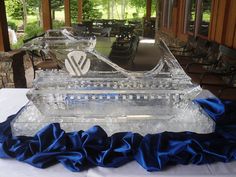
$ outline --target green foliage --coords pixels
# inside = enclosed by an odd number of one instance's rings
[[[64,0],[51,0],[51,9],[56,10],[61,10],[64,3]]]
[[[146,0],[130,0],[129,2],[131,6],[136,8],[137,13],[141,10],[145,10],[146,8]],[[155,0],[152,1],[151,11],[152,15],[155,14],[156,10],[157,1]]]
[[[8,25],[12,30],[17,31],[17,27],[16,23],[12,21],[8,21]]]
[[[23,45],[24,36],[20,36],[17,40],[17,43],[12,45],[11,44],[11,49],[14,49],[12,50],[17,49],[18,49],[22,47]]]
[[[59,29],[64,26],[65,26],[65,25],[64,21],[54,20],[53,21],[53,29]]]
[[[23,4],[21,0],[5,0],[6,4],[7,14],[15,19],[22,20],[23,18]],[[38,9],[40,5],[41,0],[26,0],[27,6],[27,13],[31,15],[34,15],[38,13]],[[63,7],[64,0],[51,0],[51,6],[52,10],[61,10]]]
[[[23,19],[23,8],[22,4],[20,0],[5,0],[6,9],[9,16],[13,17],[15,19]]]
[[[23,41],[26,39],[28,39],[35,36],[39,35],[43,33],[43,30],[39,25],[37,21],[30,23],[28,23],[25,29],[25,31],[24,35],[20,36],[18,39],[17,43],[12,45],[11,48],[13,49],[17,49],[22,47],[24,43]]]
[[[100,12],[98,11],[100,10],[96,9],[96,5],[94,1],[88,0],[83,0],[83,18],[84,20],[95,19],[100,19],[102,17],[102,13]]]
[[[27,13],[31,15],[35,15],[38,14],[38,9],[40,5],[41,0],[26,0],[27,2]]]
[[[134,19],[138,19],[138,13],[136,12],[132,14],[132,15]]]
[[[43,33],[43,30],[39,25],[37,21],[36,22],[28,23],[25,29],[25,35],[24,39],[27,39],[38,35]]]
[[[130,4],[133,6],[137,7],[138,8],[142,8],[146,7],[146,0],[130,0]]]
[[[23,19],[23,4],[21,0],[5,0],[6,6],[7,14],[14,19],[21,20]],[[36,10],[39,6],[40,2],[39,1],[41,0],[26,0],[27,13],[33,15],[35,15],[37,11]]]
[[[98,19],[100,19],[102,17],[102,13],[97,9],[97,3],[95,1],[89,0],[83,0],[83,20]],[[73,22],[77,22],[78,10],[78,0],[72,0],[70,1],[71,5],[71,12],[72,20]]]
[[[28,8],[29,14],[35,14],[35,10],[38,9],[41,4],[41,1],[43,0],[27,0]],[[54,10],[61,10],[63,7],[64,0],[51,0],[51,9]]]
[[[152,2],[152,6],[151,10],[152,16],[154,14],[156,14],[156,10],[157,6],[158,5],[156,0],[155,0],[153,1]],[[155,16],[156,16],[157,15],[155,15]]]

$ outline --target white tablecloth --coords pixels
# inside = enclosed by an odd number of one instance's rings
[[[171,166],[164,170],[160,172],[150,172],[152,173],[146,171],[134,161],[127,164],[121,167],[117,168],[107,168],[97,167],[78,173],[74,173],[69,171],[59,164],[46,169],[38,169],[27,164],[17,161],[13,159],[0,159],[0,177],[58,177],[74,177],[72,176],[81,177],[85,176],[88,177],[132,177],[136,176],[143,177],[153,176],[162,177],[191,177],[215,176],[218,177],[236,177],[236,161],[229,163],[218,163],[196,166],[198,165],[181,165]],[[17,113],[20,108],[26,104],[28,100],[25,95],[28,90],[26,89],[0,89],[0,122],[2,122],[10,115]]]

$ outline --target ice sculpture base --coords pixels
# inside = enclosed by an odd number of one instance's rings
[[[208,117],[198,105],[192,102],[191,102],[184,108],[178,110],[180,111],[173,113],[173,112],[168,115],[159,114],[154,116],[152,115],[132,115],[120,117],[108,117],[104,118],[100,117],[96,118],[66,117],[44,117],[30,101],[21,112],[20,112],[12,123],[12,131],[14,136],[32,136],[38,131],[45,126],[51,123],[60,123],[62,129],[68,132],[83,130],[85,130],[95,125],[99,125],[110,135],[111,135],[117,132],[125,132],[129,131],[139,133],[143,135],[147,134],[151,134],[158,133],[166,131],[176,132],[189,131],[204,134],[210,133],[214,131],[215,124],[212,119]]]

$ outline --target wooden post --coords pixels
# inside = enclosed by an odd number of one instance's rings
[[[150,19],[151,15],[151,14],[152,0],[146,0],[146,19]]]
[[[10,51],[10,45],[8,31],[8,27],[6,15],[5,5],[4,0],[0,0],[0,51]]]
[[[27,88],[27,84],[25,76],[24,59],[25,51],[16,51],[14,55],[12,57],[13,61],[12,64],[13,72],[13,76],[15,88]]]
[[[83,0],[78,0],[78,23],[82,23],[83,17]]]
[[[196,19],[195,25],[194,36],[197,37],[201,22],[200,19],[201,21],[202,10],[201,5],[202,7],[202,0],[199,0],[197,3],[197,8],[196,6],[197,10]]]
[[[43,30],[46,31],[50,29],[52,29],[52,25],[51,12],[51,1],[49,0],[44,0],[40,1],[42,2],[42,15],[43,19],[42,17],[43,21]]]
[[[71,19],[70,4],[70,0],[64,0],[64,4],[65,18],[65,26],[71,26]]]

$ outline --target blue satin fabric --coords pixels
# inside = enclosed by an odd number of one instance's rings
[[[33,137],[13,137],[11,133],[10,124],[15,116],[10,116],[6,122],[0,124],[0,158],[16,158],[17,160],[25,162],[39,168],[46,168],[57,163],[60,163],[70,170],[76,172],[84,170],[94,166],[111,167],[118,167],[130,161],[135,160],[144,168],[149,171],[159,171],[170,165],[181,164],[201,164],[210,163],[218,161],[224,162],[228,162],[236,159],[236,103],[229,101],[223,101],[216,99],[199,99],[194,101],[201,105],[204,110],[216,121],[216,129],[214,133],[205,135],[188,132],[182,132],[178,133],[166,132],[155,134],[149,134],[144,137],[137,133],[125,132],[117,133],[109,137],[101,127],[95,126],[85,131],[73,132],[67,133],[61,129],[58,123],[51,124],[42,129]]]

